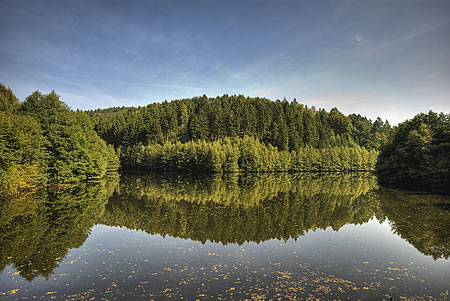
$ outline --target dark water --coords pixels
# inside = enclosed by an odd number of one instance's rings
[[[349,175],[337,174],[256,175],[206,177],[165,175],[154,176],[134,175],[115,177],[99,183],[47,189],[0,202],[0,299],[92,299],[98,300],[201,299],[384,299],[406,297],[446,300],[450,284],[450,199],[446,197],[379,189],[373,176],[366,174]]]

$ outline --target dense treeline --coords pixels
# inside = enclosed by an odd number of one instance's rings
[[[117,170],[119,165],[118,158],[112,145],[108,146],[96,133],[90,118],[86,113],[79,111],[74,112],[63,102],[55,92],[44,95],[37,91],[26,98],[21,104],[10,89],[0,84],[0,192],[9,194],[43,183],[63,183],[100,178],[105,175],[107,171]]]
[[[270,144],[267,146],[256,138],[245,136],[242,138],[224,138],[211,142],[207,142],[203,140],[184,143],[176,142],[177,143],[167,142],[162,145],[158,144],[152,144],[145,146],[141,144],[121,149],[122,168],[136,170],[189,171],[196,171],[226,173],[244,171],[242,172],[317,171],[368,171],[374,168],[378,152],[374,150],[368,150],[357,145],[353,147],[337,146],[320,149],[311,147],[298,148],[297,151],[280,151]]]
[[[380,181],[383,185],[394,186],[404,186],[410,188],[432,189],[439,191],[450,191],[450,115],[442,113],[438,114],[431,111],[428,114],[420,113],[413,118],[398,125],[392,140],[383,147],[379,157],[376,169],[377,174]]]
[[[141,143],[145,145],[181,142],[183,143],[194,140],[214,141],[221,138],[250,136],[258,138],[261,142],[275,146],[281,151],[290,150],[297,150],[304,147],[323,148],[327,147],[344,146],[348,147],[357,145],[370,149],[377,149],[389,139],[392,129],[388,122],[384,122],[379,118],[373,123],[366,118],[355,114],[345,116],[335,108],[328,112],[322,109],[318,110],[300,104],[294,99],[291,103],[286,100],[271,101],[265,98],[223,95],[219,97],[209,98],[205,96],[150,104],[145,107],[133,108],[114,108],[92,111],[88,112],[94,118],[96,130],[103,139],[116,147],[123,146],[132,146]]]
[[[377,166],[377,173],[381,182],[388,185],[405,185],[428,188],[444,189],[450,187],[449,164],[450,142],[449,115],[432,113],[420,114],[394,128],[379,118],[374,122],[354,113],[346,117],[335,108],[328,112],[322,109],[309,108],[294,101],[271,101],[264,98],[224,95],[213,99],[205,96],[151,104],[145,107],[132,108],[114,108],[85,112],[71,110],[55,92],[45,95],[37,91],[20,103],[10,89],[0,84],[0,191],[11,193],[42,183],[63,183],[103,177],[108,171],[117,170],[120,163],[115,150],[120,152],[120,160],[124,169],[221,172],[324,171],[351,171],[372,170],[377,159],[377,151],[383,147],[381,159]]]
[[[324,170],[329,171],[371,170],[375,161],[376,150],[389,139],[392,132],[390,125],[378,118],[374,123],[359,115],[345,116],[335,108],[328,112],[305,107],[295,101],[271,101],[267,99],[225,95],[214,98],[204,96],[153,104],[140,108],[113,108],[88,112],[72,111],[55,92],[45,95],[37,91],[20,103],[9,88],[0,84],[0,191],[11,193],[42,183],[64,183],[103,177],[107,171],[117,170],[119,163],[115,150],[120,149],[122,165],[125,169],[223,172],[316,171]]]

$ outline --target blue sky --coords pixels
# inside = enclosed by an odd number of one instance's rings
[[[239,94],[291,100],[295,97],[301,103],[329,110],[335,106],[344,113],[359,113],[373,119],[380,116],[394,124],[413,117],[416,113],[431,110],[449,113],[450,109],[450,1],[380,1],[170,1],[47,1],[3,0],[0,12],[0,82],[11,87],[21,101],[35,89],[46,93],[54,89],[72,109],[91,109],[100,107],[145,105],[152,102],[205,95]]]

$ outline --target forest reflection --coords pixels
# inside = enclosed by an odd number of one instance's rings
[[[205,242],[236,243],[240,244],[250,241],[258,243],[270,239],[283,239],[296,238],[310,230],[332,228],[337,230],[347,223],[358,224],[366,222],[374,215],[378,202],[369,192],[376,188],[376,179],[368,174],[309,174],[298,174],[229,175],[210,177],[196,177],[192,175],[176,176],[169,175],[131,176],[124,177],[117,192],[111,197],[101,223],[112,226],[123,226],[133,229],[139,229],[151,234],[167,235]]]
[[[52,275],[53,271],[64,258],[70,249],[80,247],[89,236],[91,227],[95,225],[102,216],[109,198],[118,184],[119,178],[117,174],[109,177],[97,183],[86,183],[75,185],[56,186],[40,189],[36,193],[22,195],[18,198],[4,200],[0,205],[0,272],[11,263],[22,277],[30,281],[39,276],[46,278]]]
[[[441,195],[432,195],[420,193],[395,190],[378,190],[378,195],[380,207],[377,217],[380,220],[389,220],[392,231],[411,244],[424,255],[431,256],[435,259],[443,258],[448,259],[450,256],[450,242],[449,238],[450,224],[450,197]]]
[[[419,251],[436,259],[449,257],[448,228],[450,224],[449,198],[382,190],[377,187],[375,176],[361,173],[354,174],[314,173],[294,174],[280,174],[195,176],[191,174],[137,175],[127,175],[113,176],[99,182],[42,189],[33,194],[23,195],[18,198],[4,200],[0,205],[0,272],[11,263],[21,276],[30,281],[38,276],[49,277],[71,248],[79,248],[90,234],[90,229],[96,224],[102,224],[140,230],[153,234],[165,235],[204,242],[209,241],[223,244],[253,242],[259,243],[271,239],[285,240],[298,238],[311,230],[331,228],[337,231],[346,224],[363,224],[375,216],[381,221],[388,219],[394,232],[416,247]]]

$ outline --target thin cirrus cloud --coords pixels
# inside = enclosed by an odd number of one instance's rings
[[[356,42],[358,42],[358,43],[363,41],[364,39],[364,37],[363,36],[358,34],[355,34],[351,36],[351,39]]]

